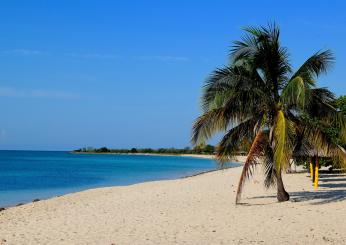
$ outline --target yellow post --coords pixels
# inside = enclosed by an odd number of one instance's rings
[[[318,182],[319,174],[318,176],[319,172],[319,160],[317,156],[316,160],[315,175],[314,189],[317,190],[318,186]]]

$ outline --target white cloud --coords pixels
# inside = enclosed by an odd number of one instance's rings
[[[7,50],[3,52],[6,54],[22,56],[44,56],[51,55],[47,52],[37,50],[21,49],[15,49],[11,50]]]
[[[41,89],[20,89],[8,87],[0,87],[0,97],[21,98],[36,98],[57,99],[79,99],[80,95],[76,93],[73,93],[64,91],[60,91]]]

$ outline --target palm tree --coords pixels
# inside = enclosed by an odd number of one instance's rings
[[[252,142],[241,175],[237,192],[236,203],[239,203],[243,186],[247,178],[251,176],[256,165],[261,163],[264,167],[266,187],[277,185],[277,198],[279,202],[289,200],[289,195],[286,191],[282,179],[282,172],[288,167],[294,150],[298,143],[303,151],[303,145],[309,144],[326,151],[346,163],[346,156],[342,148],[331,141],[313,122],[312,117],[337,125],[344,140],[346,136],[346,126],[344,116],[339,113],[331,104],[335,96],[325,88],[316,88],[316,78],[327,71],[334,60],[331,50],[319,51],[306,60],[296,72],[292,71],[287,49],[280,44],[280,32],[278,27],[274,24],[265,27],[252,27],[244,28],[246,35],[239,41],[234,41],[230,54],[230,64],[226,66],[215,70],[206,81],[202,97],[202,114],[194,123],[191,143],[196,144],[204,142],[220,131],[225,133],[217,147],[216,156],[221,165],[231,160],[243,142]]]

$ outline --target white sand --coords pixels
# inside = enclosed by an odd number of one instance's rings
[[[210,159],[215,159],[215,155],[196,154],[182,154],[178,156],[189,157],[197,158]],[[233,162],[235,162],[244,163],[246,159],[247,156],[243,156],[239,155],[238,156],[234,156],[233,158]]]
[[[235,205],[235,192],[241,168],[235,168],[205,174],[189,178],[167,181],[152,182],[123,187],[117,187],[94,189],[8,209],[0,213],[0,243],[7,244],[145,244],[325,244],[346,244],[346,177],[322,176],[321,188],[315,193],[307,174],[292,174],[284,176],[286,187],[295,202],[276,203],[275,190],[264,191],[261,175],[256,175],[244,188],[244,205]]]

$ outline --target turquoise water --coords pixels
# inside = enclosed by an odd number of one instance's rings
[[[42,199],[64,194],[83,190],[91,188],[118,185],[126,185],[148,181],[157,180],[178,178],[183,176],[195,174],[202,171],[217,169],[217,164],[212,160],[173,156],[150,156],[128,155],[96,155],[72,154],[68,152],[18,151],[0,151],[0,207],[14,205],[29,202],[37,198]]]

